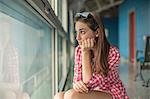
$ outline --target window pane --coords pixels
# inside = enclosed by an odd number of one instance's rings
[[[63,43],[63,39],[59,34],[58,37],[58,45],[57,43],[58,47],[58,52],[57,50],[58,54],[58,80],[59,88],[61,84],[60,83],[63,76],[63,58],[62,60],[63,54],[63,47],[62,49]]]
[[[17,2],[11,3],[6,3],[9,5],[5,5],[5,4],[0,2],[0,55],[0,83],[5,83],[2,85],[6,85],[8,83],[18,87],[21,90],[28,93],[31,99],[52,99],[51,91],[52,91],[51,81],[52,77],[51,71],[52,65],[52,57],[51,36],[52,28],[51,28],[36,15],[33,14],[30,10],[19,4],[16,6]],[[19,14],[24,11],[27,11],[22,14]],[[0,85],[0,89],[4,86]]]

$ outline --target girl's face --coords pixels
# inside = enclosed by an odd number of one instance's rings
[[[82,41],[83,41],[89,38],[90,39],[95,38],[96,37],[96,33],[89,28],[87,24],[79,21],[77,21],[75,25],[75,29],[77,33],[76,40],[78,41],[79,45],[82,45]]]

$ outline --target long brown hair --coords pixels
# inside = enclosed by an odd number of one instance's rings
[[[97,46],[96,44],[96,53],[95,55],[97,56],[94,56],[94,63],[96,70],[95,69],[96,73],[103,73],[106,77],[107,75],[109,70],[108,65],[108,56],[109,52],[110,44],[107,39],[106,34],[105,36],[104,26],[101,18],[99,14],[98,16],[98,13],[94,12],[90,12],[90,16],[85,18],[86,17],[81,16],[83,15],[75,17],[75,22],[79,21],[85,23],[89,26],[89,28],[95,32],[96,31],[98,31],[98,35],[100,36],[96,37]],[[83,11],[82,13],[84,13]]]

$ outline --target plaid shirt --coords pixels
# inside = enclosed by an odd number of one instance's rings
[[[15,85],[20,86],[20,82],[19,67],[19,62],[18,53],[16,48],[8,47],[4,52],[3,61],[3,65],[2,63],[3,67],[2,73],[3,77],[2,82],[10,83],[17,84]]]
[[[122,82],[119,78],[119,66],[120,58],[120,54],[116,47],[112,46],[111,45],[109,52],[108,61],[109,69],[108,76],[106,77],[102,74],[96,74],[94,71],[92,77],[87,84],[87,86],[90,90],[94,90],[106,92],[111,94],[113,98],[114,99],[129,99],[129,98],[126,93],[125,89]],[[75,60],[74,73],[74,77],[73,81],[74,83],[78,81],[82,80],[82,62],[81,49],[78,45],[75,50]]]

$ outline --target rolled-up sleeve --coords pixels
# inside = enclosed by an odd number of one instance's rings
[[[110,85],[111,84],[116,83],[119,79],[119,69],[120,55],[119,50],[118,52],[117,48],[113,47],[111,47],[109,51],[108,62],[109,67],[109,71],[107,77],[106,77],[102,74],[93,73],[92,77],[87,84],[87,87],[91,89],[95,89],[93,88],[97,87],[104,89],[107,89]]]

